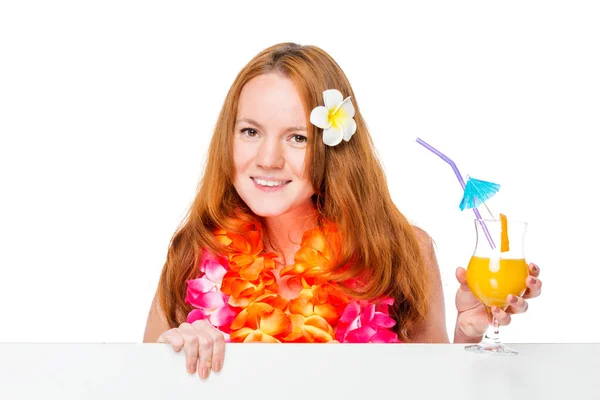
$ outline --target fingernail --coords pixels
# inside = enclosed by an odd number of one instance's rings
[[[515,296],[511,296],[510,300],[508,301],[511,303],[517,303],[517,298]]]
[[[220,371],[220,370],[222,366],[220,362],[218,362],[214,364],[214,371],[216,372]]]
[[[533,264],[533,268],[532,268],[534,272],[538,272],[539,269],[537,265],[535,264]]]
[[[194,373],[193,365],[188,365],[187,369],[189,373]]]
[[[208,375],[209,372],[207,368],[203,368],[201,372],[201,376],[204,380],[205,379],[209,376]]]
[[[533,277],[531,277],[531,284],[536,284],[537,280]]]

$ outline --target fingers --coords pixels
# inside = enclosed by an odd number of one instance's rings
[[[213,357],[214,338],[208,333],[207,328],[208,324],[204,321],[198,321],[194,323],[194,327],[198,332],[202,332],[203,334],[198,335],[199,351],[198,374],[202,379],[206,379],[208,376],[212,367]]]
[[[183,348],[184,344],[184,340],[177,328],[173,328],[161,334],[157,340],[158,343],[167,343],[172,345],[174,351],[179,352]]]
[[[211,329],[210,332],[213,340],[212,359],[212,370],[215,372],[219,372],[223,365],[225,349],[225,340],[223,334],[215,329]]]
[[[529,263],[528,265],[529,269],[529,273],[531,276],[538,277],[540,272],[540,270],[536,263]]]
[[[510,294],[507,298],[507,303],[509,307],[507,308],[506,313],[511,314],[517,314],[526,312],[528,308],[528,303],[521,297],[515,296]]]
[[[198,363],[199,353],[199,338],[197,333],[195,329],[188,323],[184,323],[180,325],[179,329],[184,339],[184,351],[186,358],[186,363],[187,371],[191,374],[196,373],[196,367]]]
[[[193,374],[197,372],[200,378],[204,379],[208,378],[211,369],[215,372],[220,371],[223,364],[225,348],[225,342],[224,335],[205,321],[196,321],[192,324],[187,323],[182,323],[179,328],[174,328],[162,334],[159,338],[159,342],[166,342],[173,345],[174,350],[179,351],[183,348],[186,359],[186,368],[189,373]]]
[[[537,297],[541,294],[542,282],[540,279],[532,276],[529,276],[526,280],[527,289],[525,293],[523,294],[523,298],[533,298]]]
[[[497,321],[500,326],[505,326],[511,323],[511,316],[496,306],[493,306],[491,310],[493,318]]]

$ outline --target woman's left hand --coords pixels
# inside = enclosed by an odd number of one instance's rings
[[[490,323],[489,317],[485,307],[473,294],[468,287],[466,280],[466,270],[459,267],[456,271],[456,277],[460,285],[457,291],[455,300],[456,306],[458,312],[455,330],[455,338],[454,342],[479,342],[487,330]],[[526,312],[528,307],[527,299],[538,297],[541,292],[542,282],[539,278],[540,270],[538,266],[533,263],[529,263],[529,275],[526,279],[526,284],[527,288],[522,297],[510,295],[506,298],[508,306],[505,311],[496,306],[492,306],[492,318],[498,321],[499,325],[504,326],[510,323],[512,314],[517,314]]]

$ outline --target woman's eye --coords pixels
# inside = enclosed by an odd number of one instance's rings
[[[293,138],[294,142],[297,143],[306,143],[307,139],[307,137],[302,135],[294,135]]]
[[[255,137],[258,133],[255,129],[251,128],[245,128],[241,130],[241,132],[246,134],[249,137]]]

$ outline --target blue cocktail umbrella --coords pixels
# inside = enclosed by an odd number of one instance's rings
[[[465,185],[463,197],[459,206],[461,210],[476,208],[483,204],[494,219],[493,215],[485,203],[491,197],[498,192],[500,188],[500,184],[469,177]]]

